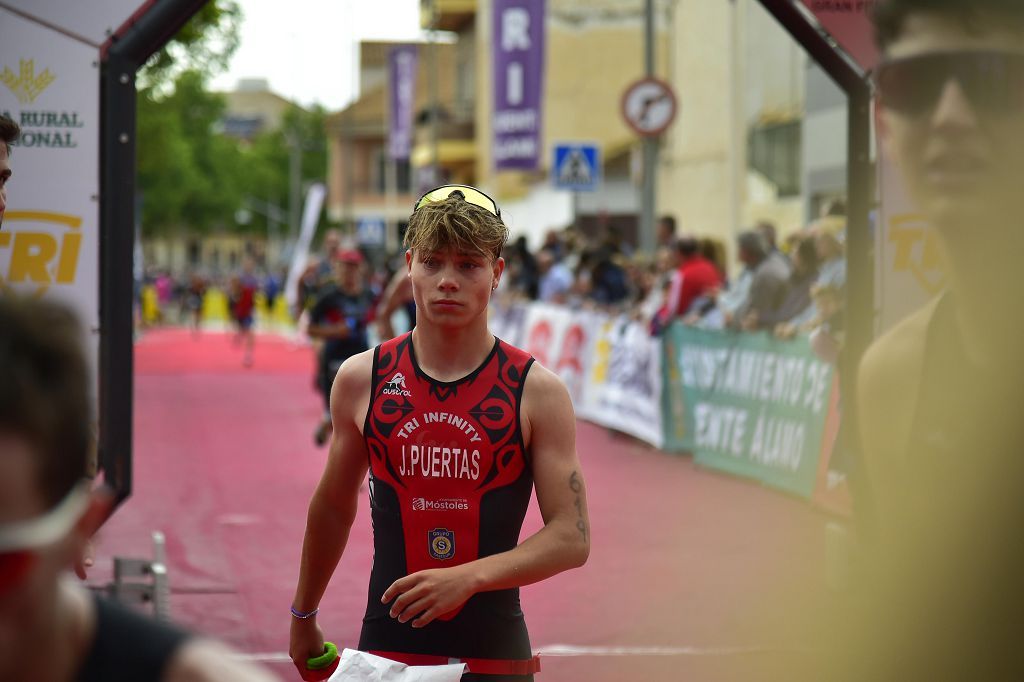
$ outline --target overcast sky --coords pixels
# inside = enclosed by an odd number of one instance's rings
[[[214,79],[213,88],[220,90],[232,90],[241,78],[266,78],[274,92],[306,106],[318,102],[331,110],[337,110],[354,97],[357,84],[356,46],[360,40],[373,39],[409,40],[419,37],[419,0],[286,0],[282,3],[263,0],[239,0],[244,17],[241,27],[241,42],[228,71]]]

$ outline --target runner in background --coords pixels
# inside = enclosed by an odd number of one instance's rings
[[[334,266],[334,280],[323,287],[310,312],[309,336],[319,341],[318,366],[318,384],[324,403],[324,414],[314,433],[314,440],[319,447],[326,443],[331,431],[330,398],[334,378],[341,364],[350,357],[369,348],[368,327],[372,319],[375,295],[365,282],[364,259],[359,251],[350,249],[340,249],[331,260]]]
[[[243,264],[243,269],[241,274],[232,277],[229,284],[229,302],[232,319],[236,327],[235,343],[243,345],[243,367],[252,367],[255,338],[253,329],[255,310],[255,297],[259,284],[253,272],[255,263],[248,257]]]

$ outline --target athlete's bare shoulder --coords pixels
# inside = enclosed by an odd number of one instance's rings
[[[525,382],[521,407],[522,413],[526,418],[522,420],[523,436],[527,443],[532,442],[532,436],[535,428],[544,428],[548,424],[575,425],[575,414],[570,395],[564,383],[555,373],[535,361],[529,369]]]

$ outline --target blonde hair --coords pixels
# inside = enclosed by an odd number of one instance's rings
[[[409,249],[429,252],[451,249],[464,252],[477,252],[496,260],[501,254],[509,235],[508,229],[500,219],[488,210],[466,201],[460,196],[452,195],[444,200],[425,204],[412,213],[404,239],[404,246]]]

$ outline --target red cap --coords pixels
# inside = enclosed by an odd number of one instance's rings
[[[353,249],[346,249],[342,248],[337,250],[334,255],[335,260],[342,263],[357,264],[355,265],[362,264],[363,260],[363,257],[360,251]]]

